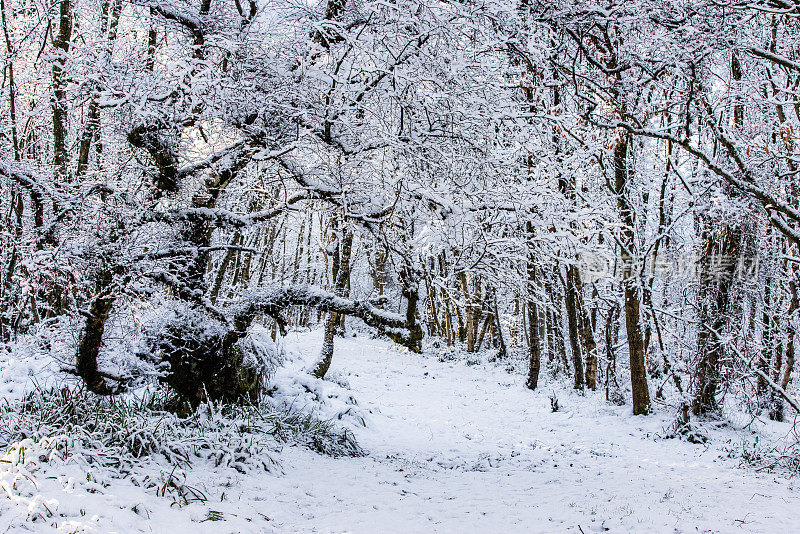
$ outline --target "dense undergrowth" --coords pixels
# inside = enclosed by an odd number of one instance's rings
[[[318,414],[274,402],[268,398],[253,404],[206,403],[188,411],[176,410],[175,395],[163,387],[115,397],[97,395],[75,387],[35,388],[18,400],[0,402],[0,496],[12,502],[20,520],[68,532],[103,532],[103,526],[113,521],[99,500],[105,495],[117,495],[135,517],[148,512],[138,503],[152,495],[161,503],[152,506],[179,507],[216,500],[202,483],[196,482],[197,474],[215,469],[223,479],[238,474],[253,476],[266,472],[281,473],[280,450],[287,446],[299,446],[330,456],[360,456],[364,453],[351,432]]]
[[[48,441],[64,458],[78,453],[86,463],[117,470],[121,475],[130,472],[140,458],[159,455],[172,465],[186,466],[195,458],[212,459],[216,466],[228,466],[244,472],[254,467],[269,468],[270,454],[285,444],[305,446],[320,453],[336,456],[357,456],[363,454],[352,434],[328,421],[288,408],[277,408],[266,402],[247,405],[206,403],[182,418],[170,410],[171,397],[161,391],[123,398],[102,397],[77,389],[63,388],[35,389],[20,402],[0,404],[0,448],[6,449],[23,440]]]

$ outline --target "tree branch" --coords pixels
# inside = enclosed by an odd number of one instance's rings
[[[315,286],[270,286],[252,291],[244,295],[239,302],[232,307],[234,333],[239,337],[243,336],[256,316],[263,314],[279,320],[282,310],[291,306],[306,306],[329,312],[334,312],[359,318],[368,325],[376,328],[397,343],[405,346],[416,353],[420,350],[415,341],[414,333],[410,331],[404,316],[376,308],[374,301],[361,301],[344,298],[316,287]]]

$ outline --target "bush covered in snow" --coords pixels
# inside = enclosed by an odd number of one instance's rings
[[[271,337],[265,327],[254,325],[245,336],[233,341],[229,341],[230,327],[196,308],[175,303],[160,310],[146,326],[140,357],[153,362],[162,372],[162,380],[176,391],[182,400],[195,404],[206,399],[237,400],[243,398],[254,401],[261,392],[266,381],[282,360],[281,348]]]

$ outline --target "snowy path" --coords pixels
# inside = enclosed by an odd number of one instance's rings
[[[560,392],[563,411],[551,413],[547,389],[532,394],[521,386],[521,377],[493,368],[471,368],[460,362],[442,363],[433,357],[400,353],[384,342],[359,338],[338,341],[332,371],[347,380],[362,409],[370,408],[369,427],[358,432],[358,438],[370,454],[365,458],[332,459],[299,449],[286,450],[282,456],[286,476],[240,480],[242,500],[253,492],[259,495],[259,510],[270,518],[269,524],[280,532],[702,532],[800,532],[800,488],[795,480],[735,468],[735,461],[720,458],[720,449],[648,437],[666,426],[667,418],[627,416],[628,407],[617,408],[597,399]],[[308,334],[295,341],[312,351],[319,343],[318,334]]]

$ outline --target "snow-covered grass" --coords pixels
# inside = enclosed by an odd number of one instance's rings
[[[215,495],[224,500],[225,490],[218,487],[211,491],[203,480],[192,481],[195,470],[225,477],[233,472],[254,477],[280,473],[280,464],[276,459],[285,445],[299,445],[321,454],[359,456],[362,452],[351,433],[311,414],[265,402],[255,406],[205,404],[184,418],[168,411],[170,396],[160,391],[118,398],[100,397],[78,389],[63,387],[58,389],[35,389],[21,400],[0,405],[0,449],[5,453],[0,459],[0,489],[8,501],[0,503],[0,533],[5,522],[9,529],[35,526],[45,531],[51,528],[69,532],[131,531],[133,523],[124,528],[120,520],[140,522],[135,516],[150,512],[142,503],[157,501],[172,508],[205,506]],[[213,506],[203,520],[223,520],[227,515]],[[193,519],[187,514],[183,519],[188,525]]]
[[[163,391],[115,399],[64,387],[60,389],[34,390],[20,403],[0,406],[0,447],[7,447],[15,442],[26,439],[39,440],[65,434],[94,448],[98,451],[87,460],[100,467],[113,467],[123,474],[133,469],[137,460],[145,456],[160,455],[168,462],[180,466],[188,465],[195,457],[213,457],[216,465],[229,466],[243,472],[253,467],[247,463],[253,461],[266,470],[262,453],[281,443],[303,444],[321,453],[333,455],[359,455],[360,451],[351,434],[309,414],[287,408],[278,409],[269,403],[254,405],[204,404],[185,417],[180,417],[169,411],[171,397]]]
[[[38,418],[72,421],[83,428],[67,438],[48,432],[23,437],[18,429],[0,471],[0,485],[12,499],[0,500],[0,532],[27,529],[49,532],[54,524],[63,531],[128,532],[475,532],[789,532],[800,530],[800,496],[793,470],[797,439],[792,423],[725,420],[696,422],[705,444],[669,437],[676,413],[667,405],[646,417],[630,416],[630,407],[607,402],[602,392],[576,392],[560,377],[544,371],[541,388],[534,393],[524,388],[523,364],[515,360],[491,361],[491,351],[475,355],[430,346],[421,356],[364,335],[338,339],[329,378],[318,380],[307,374],[320,350],[322,333],[316,331],[290,334],[284,341],[286,360],[271,378],[268,405],[329,425],[342,436],[357,440],[366,455],[324,455],[307,446],[287,447],[286,442],[310,445],[303,432],[281,439],[266,418],[244,431],[237,426],[248,417],[209,406],[188,420],[164,418],[164,436],[146,442],[193,451],[188,461],[168,462],[160,451],[136,458],[128,446],[137,428],[153,428],[131,417],[115,438],[83,436],[96,430],[83,419],[31,412],[22,426],[33,428]],[[217,465],[219,449],[258,436],[261,449],[253,458],[269,458],[267,469],[246,463],[241,471],[226,460]],[[118,444],[131,462],[123,479],[117,475],[120,467],[93,458],[84,451],[107,450],[103,440]],[[101,410],[88,402],[86,414]],[[558,411],[553,411],[552,396],[558,399]],[[215,444],[203,450],[203,439]]]

